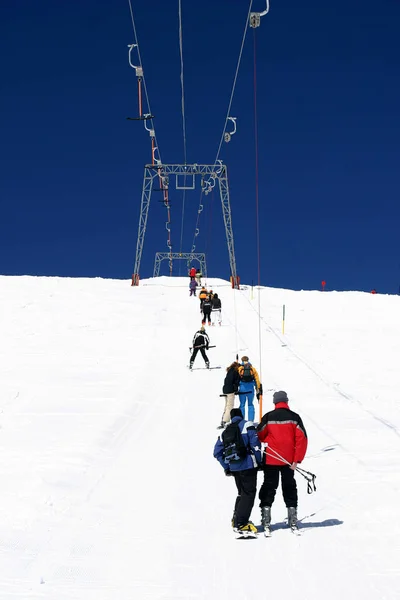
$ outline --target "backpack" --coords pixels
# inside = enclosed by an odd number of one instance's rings
[[[245,366],[244,364],[244,369],[242,374],[241,376],[241,380],[244,382],[250,382],[254,380],[254,377],[251,365],[250,364],[246,364]]]
[[[229,464],[233,462],[238,462],[242,460],[247,456],[248,452],[240,430],[239,423],[230,423],[226,428],[222,434],[222,440],[224,447],[224,455],[225,461]]]

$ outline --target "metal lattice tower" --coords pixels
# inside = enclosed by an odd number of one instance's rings
[[[201,186],[206,195],[215,185],[218,179],[229,256],[232,286],[236,288],[240,285],[237,275],[230,205],[227,167],[219,160],[215,165],[183,164],[145,164],[139,223],[134,272],[132,279],[132,285],[138,285],[141,260],[147,223],[149,207],[153,188],[154,178],[161,182],[167,189],[170,183],[170,177],[175,177],[175,186],[177,190],[194,190],[196,186],[196,176],[201,176]],[[176,258],[180,258],[180,253],[173,253],[171,247],[169,252],[165,253],[165,258],[172,260],[176,254]],[[192,252],[187,255],[193,256]],[[156,269],[157,257],[154,271]]]
[[[164,260],[186,260],[188,264],[196,260],[200,263],[200,270],[203,277],[207,278],[207,271],[205,253],[180,253],[160,252],[156,253],[154,266],[153,277],[158,277],[160,269],[161,262]]]

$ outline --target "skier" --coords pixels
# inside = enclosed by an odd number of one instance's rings
[[[248,418],[250,421],[254,421],[255,413],[254,404],[253,406],[255,387],[256,387],[257,398],[259,398],[260,388],[260,382],[258,373],[249,361],[248,356],[242,356],[242,364],[238,370],[240,378],[239,394],[240,398],[240,407],[244,415],[245,413],[246,399],[248,404]]]
[[[274,409],[263,416],[257,428],[259,441],[269,445],[265,450],[265,460],[263,465],[264,479],[259,494],[262,524],[266,535],[270,535],[271,509],[279,482],[279,474],[281,478],[282,493],[288,513],[288,523],[293,531],[297,531],[297,514],[298,498],[296,481],[294,477],[294,472],[298,464],[302,462],[306,453],[308,443],[307,434],[301,418],[298,414],[290,410],[286,391],[278,391],[273,394]]]
[[[235,394],[237,394],[240,381],[240,378],[238,373],[238,369],[240,365],[236,360],[231,365],[227,367],[226,371],[227,371],[224,382],[222,391],[225,396],[225,405],[224,412],[222,418],[221,425],[217,428],[224,428],[227,423],[230,419],[230,412],[234,406],[234,402]]]
[[[189,369],[193,369],[192,368],[199,349],[205,362],[206,366],[209,370],[210,366],[209,360],[204,349],[208,350],[210,341],[203,325],[195,334],[193,338],[192,346],[193,348],[193,352],[191,356],[190,361]]]
[[[230,413],[231,422],[220,435],[214,447],[214,456],[220,463],[224,469],[225,475],[234,477],[238,493],[235,503],[232,521],[232,527],[239,537],[256,537],[257,530],[253,523],[249,520],[254,503],[257,487],[257,474],[258,468],[261,463],[261,447],[253,423],[245,421],[240,408],[233,408]]]
[[[191,280],[195,278],[196,272],[196,271],[195,267],[192,267],[189,272],[189,275]]]
[[[208,293],[205,287],[203,285],[202,287],[199,294],[200,302],[200,312],[202,312],[204,299],[205,300],[208,296]]]
[[[196,289],[198,285],[195,279],[191,279],[189,285],[190,292],[190,296],[196,296]]]
[[[211,326],[211,318],[212,302],[209,297],[206,297],[203,301],[202,309],[203,311],[203,316],[202,323],[204,326],[207,320],[209,326],[210,324]]]
[[[195,277],[199,287],[201,286],[201,282],[202,274],[200,270],[198,269],[197,268]]]
[[[212,325],[214,326],[217,321],[221,327],[222,320],[221,317],[221,310],[222,306],[220,298],[219,298],[217,293],[215,293],[212,298],[211,302],[212,304],[211,315]]]

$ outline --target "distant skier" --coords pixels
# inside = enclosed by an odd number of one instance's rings
[[[288,404],[289,400],[285,391],[278,391],[273,394],[274,409],[263,416],[257,428],[259,441],[269,445],[265,449],[263,469],[264,473],[264,480],[259,493],[260,504],[262,519],[262,524],[268,536],[271,520],[271,509],[279,482],[279,476],[281,476],[282,493],[288,513],[288,523],[292,530],[297,530],[297,514],[298,498],[296,481],[294,475],[297,464],[301,463],[305,456],[308,443],[307,434],[300,416],[289,408]]]
[[[193,267],[192,267],[189,272],[189,275],[191,280],[195,278],[196,273],[196,269]]]
[[[242,412],[239,408],[233,408],[230,413],[231,420],[219,437],[215,445],[213,454],[223,468],[227,476],[234,476],[238,494],[235,502],[232,523],[235,532],[241,537],[256,537],[257,530],[253,523],[249,520],[254,503],[257,487],[257,473],[258,467],[261,463],[261,445],[257,436],[254,424],[244,420]]]
[[[221,424],[218,428],[224,428],[227,423],[230,419],[230,413],[234,405],[235,394],[237,394],[239,386],[240,380],[238,369],[240,365],[236,360],[226,369],[226,374],[224,382],[222,391],[225,395],[225,406],[222,418]]]
[[[253,403],[254,401],[255,387],[258,398],[260,391],[260,382],[258,373],[249,361],[248,356],[242,356],[242,364],[238,370],[240,378],[239,394],[240,402],[240,407],[244,415],[245,413],[246,400],[248,404],[248,418],[250,421],[254,421],[255,411]]]
[[[201,286],[201,282],[202,274],[200,270],[198,269],[197,268],[195,277],[197,282],[197,283],[199,287]]]
[[[212,305],[211,314],[211,319],[213,327],[217,322],[220,326],[222,322],[221,312],[222,306],[220,298],[219,298],[217,293],[215,293],[212,298],[211,301]]]
[[[198,352],[200,351],[204,360],[206,367],[210,369],[210,363],[205,350],[208,350],[210,342],[209,338],[203,325],[195,334],[192,342],[193,352],[190,359],[190,363],[189,368],[192,369],[194,362]]]
[[[196,289],[198,285],[195,279],[191,279],[189,285],[190,292],[190,296],[196,296]]]
[[[209,326],[210,324],[211,326],[211,318],[212,302],[208,296],[203,302],[202,308],[203,312],[203,316],[202,323],[204,326],[207,321]]]

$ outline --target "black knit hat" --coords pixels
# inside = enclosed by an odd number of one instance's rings
[[[280,402],[286,402],[286,404],[289,400],[286,392],[284,391],[278,391],[273,394],[273,403],[276,404]]]
[[[243,419],[243,415],[241,409],[239,408],[233,408],[232,410],[231,408],[230,415],[231,419],[238,416],[239,417]]]

